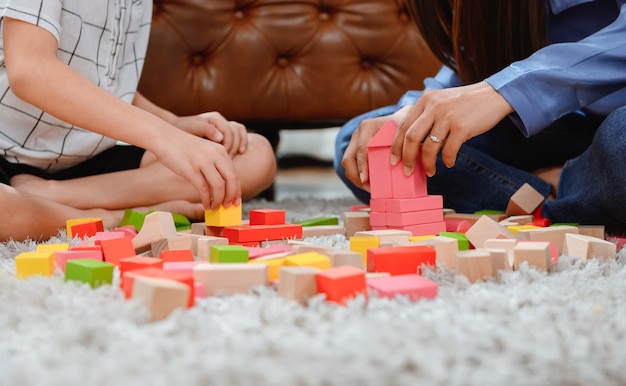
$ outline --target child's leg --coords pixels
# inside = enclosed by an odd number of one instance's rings
[[[199,196],[191,184],[186,180],[172,172],[156,160],[153,154],[147,152],[142,160],[140,168],[136,169],[60,181],[44,180],[35,177],[22,175],[14,177],[11,182],[16,189],[42,195],[52,200],[79,208],[95,208],[120,209],[142,207],[154,207],[164,203],[181,200],[199,204]],[[247,152],[235,156],[234,161],[242,187],[243,198],[253,197],[271,185],[276,174],[276,162],[274,153],[268,141],[260,135],[250,133]]]

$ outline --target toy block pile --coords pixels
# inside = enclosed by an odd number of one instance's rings
[[[398,229],[411,231],[415,235],[425,235],[436,234],[447,229],[443,217],[443,197],[435,195],[427,195],[426,176],[421,161],[421,150],[418,156],[415,171],[409,176],[405,175],[402,163],[390,165],[391,145],[398,126],[394,120],[388,120],[368,143],[368,166],[371,191],[370,210],[370,221],[372,229]]]

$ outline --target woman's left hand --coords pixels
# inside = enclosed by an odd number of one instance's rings
[[[441,151],[444,164],[448,167],[454,167],[459,149],[464,142],[491,129],[509,114],[513,112],[511,105],[490,85],[484,81],[475,84],[440,90],[431,90],[424,92],[415,105],[411,107],[399,125],[391,150],[391,163],[396,164],[402,160],[406,175],[413,173],[419,152],[420,144],[422,147],[422,162],[427,175],[432,177],[436,171],[436,162],[437,154]]]
[[[231,158],[238,154],[245,152],[248,144],[248,139],[246,127],[242,124],[234,121],[229,121],[217,112],[209,112],[191,116],[176,117],[173,121],[172,124],[182,130],[197,136],[206,138],[212,141],[223,145]]]

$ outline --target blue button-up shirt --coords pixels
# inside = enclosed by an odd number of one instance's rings
[[[511,117],[526,136],[530,136],[542,130],[564,115],[580,110],[603,116],[626,104],[626,0],[549,0],[549,44],[526,59],[514,63],[486,79],[511,105],[515,111]],[[436,76],[425,80],[425,89],[438,89],[459,86],[463,84],[451,69],[443,67]],[[414,103],[421,93],[410,90],[401,100],[400,105]]]

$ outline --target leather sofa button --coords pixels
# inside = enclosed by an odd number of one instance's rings
[[[406,24],[410,21],[409,16],[405,13],[403,12],[399,14],[399,20],[402,24]]]
[[[194,54],[192,58],[192,63],[196,65],[199,65],[203,63],[204,61],[204,55],[201,53],[196,53],[198,54]]]
[[[279,57],[277,60],[277,65],[282,68],[286,68],[289,63],[289,60],[285,57]]]
[[[318,16],[320,20],[324,21],[328,21],[330,18],[330,14],[329,16],[328,12],[320,12]]]
[[[369,70],[373,67],[373,63],[369,60],[362,60],[361,63],[361,67],[365,70]]]
[[[244,18],[244,12],[239,10],[234,12],[234,18],[238,20],[240,20]]]

